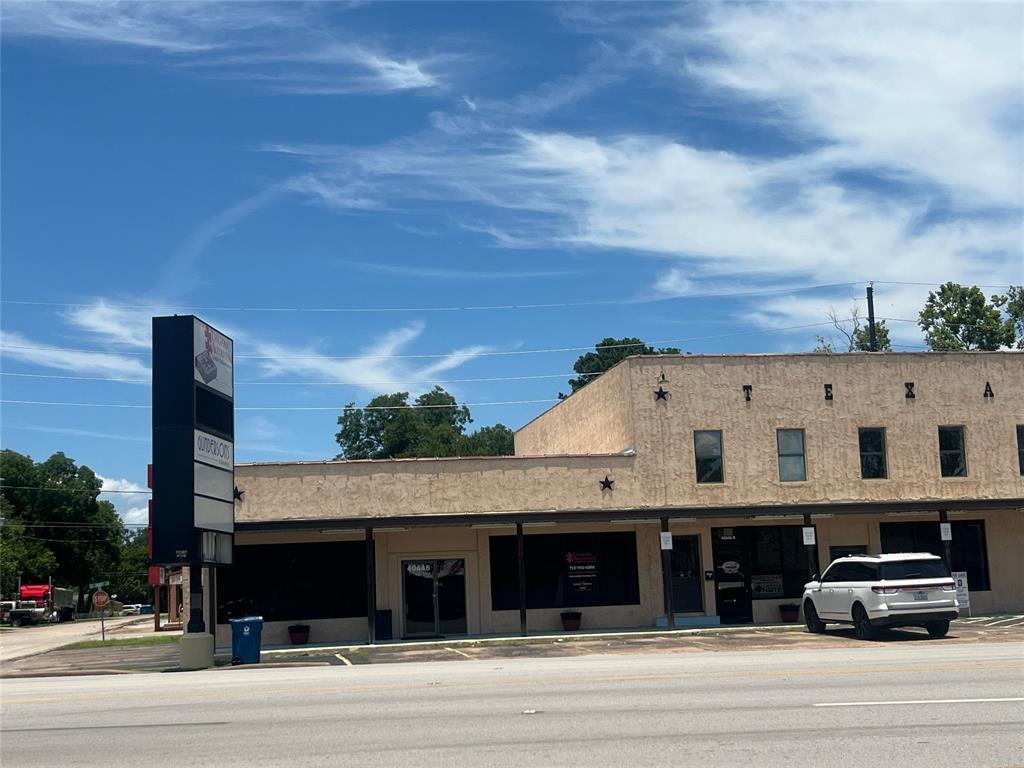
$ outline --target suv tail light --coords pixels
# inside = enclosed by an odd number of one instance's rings
[[[899,587],[889,587],[873,586],[872,591],[877,594],[892,595],[897,594],[901,591]]]

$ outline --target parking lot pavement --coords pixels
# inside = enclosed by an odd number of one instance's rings
[[[15,660],[54,649],[67,644],[89,639],[98,639],[101,634],[100,620],[79,619],[75,621],[56,624],[43,624],[6,629],[0,633],[0,665],[5,666]],[[134,616],[130,617],[112,617],[104,621],[106,634],[110,636],[119,637],[129,636],[137,631],[141,632],[152,631],[153,620],[152,616]]]
[[[520,638],[445,640],[331,648],[305,647],[262,651],[262,667],[384,664],[408,662],[455,661],[660,653],[681,654],[836,648],[859,648],[876,646],[922,646],[1024,641],[1024,616],[995,616],[955,621],[947,638],[931,639],[924,630],[910,628],[890,631],[874,642],[857,641],[851,628],[832,625],[824,635],[807,634],[801,626],[731,627],[676,633],[619,633]],[[8,678],[67,674],[114,674],[132,672],[176,671],[179,657],[177,643],[150,646],[55,650],[23,658],[0,667],[0,676]],[[228,656],[220,656],[216,665],[230,671]]]

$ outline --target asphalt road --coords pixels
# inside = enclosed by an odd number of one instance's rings
[[[0,725],[0,761],[5,767],[62,765],[233,766],[269,765],[380,766],[444,765],[555,766],[693,765],[712,766],[1008,766],[1024,764],[1024,642],[982,644],[868,644],[854,648],[626,655],[292,668],[237,667],[189,673],[3,680]]]

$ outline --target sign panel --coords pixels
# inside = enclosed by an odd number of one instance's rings
[[[233,531],[234,513],[233,503],[216,500],[201,496],[194,496],[194,524],[197,529],[218,531],[229,533]]]
[[[809,546],[816,545],[816,537],[815,528],[812,526],[805,526],[802,528],[803,540],[803,544]]]
[[[591,593],[596,590],[597,568],[597,559],[596,554],[589,552],[568,552],[565,557],[567,568],[570,591],[574,594]]]
[[[215,468],[202,463],[196,462],[194,466],[194,494],[209,497],[233,503],[234,493],[234,484],[233,471]]]
[[[947,522],[940,522],[940,539],[943,541],[952,541],[951,523]]]
[[[102,590],[98,590],[92,594],[92,602],[95,608],[103,608],[109,605],[109,594]]]
[[[233,341],[197,318],[193,318],[194,322],[193,362],[194,366],[194,380],[202,383],[233,399]]]
[[[970,602],[967,571],[955,571],[951,573],[955,586],[957,600],[961,608],[969,608]]]
[[[662,531],[660,534],[660,545],[662,550],[672,550],[673,548],[672,536],[671,532]]]
[[[233,472],[234,463],[233,458],[233,443],[200,430],[195,429],[194,460],[212,465]]]

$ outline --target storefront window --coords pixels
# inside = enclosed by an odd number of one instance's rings
[[[366,616],[366,543],[359,541],[295,544],[253,545],[237,546],[234,551],[235,564],[231,567],[219,569],[217,583],[218,623],[224,623],[231,618],[259,615],[266,621],[286,621]]]
[[[537,534],[526,536],[524,542],[527,608],[578,608],[587,606],[639,604],[639,585],[635,534],[631,532],[611,532],[607,533]],[[517,544],[515,536],[491,536],[490,543],[491,597],[493,610],[519,609]]]
[[[717,551],[728,549],[729,555],[739,566],[738,571],[744,578],[749,571],[749,587],[753,599],[799,598],[809,575],[807,548],[803,543],[801,525],[787,526],[749,526],[713,529],[712,539],[716,563],[723,559]]]
[[[778,429],[777,434],[777,439],[779,470],[780,481],[806,481],[806,474],[804,440],[804,429]]]
[[[960,426],[941,426],[938,428],[939,434],[939,445],[941,476],[946,477],[959,477],[967,475],[967,468],[964,435],[964,428]]]
[[[985,591],[990,589],[984,521],[953,521],[951,525],[951,571],[966,571],[968,575],[968,586],[971,591]],[[882,553],[917,552],[926,552],[945,557],[945,546],[941,538],[939,522],[880,523]]]

